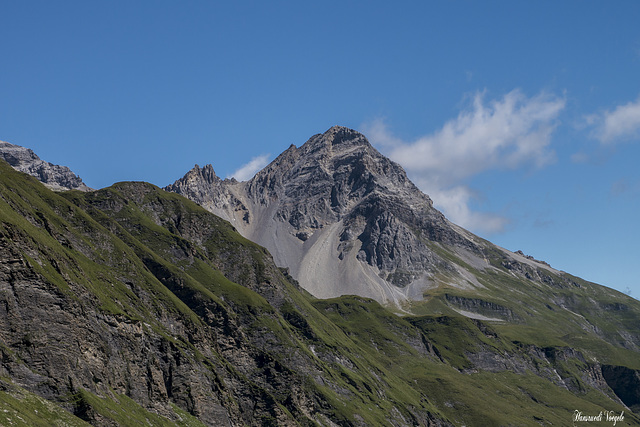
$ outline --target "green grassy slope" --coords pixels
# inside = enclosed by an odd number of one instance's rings
[[[603,363],[623,365],[635,369],[640,369],[640,301],[609,288],[588,282],[566,273],[547,270],[543,266],[535,267],[520,264],[517,269],[507,263],[500,252],[494,251],[488,255],[493,267],[482,270],[471,267],[458,258],[457,262],[477,276],[480,287],[462,289],[446,285],[427,291],[425,302],[417,302],[411,309],[417,313],[434,313],[456,315],[458,309],[496,320],[491,323],[502,336],[512,341],[540,346],[570,347],[580,349],[585,356]],[[456,259],[455,255],[449,254],[450,259]]]

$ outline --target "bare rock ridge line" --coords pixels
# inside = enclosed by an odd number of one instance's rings
[[[92,189],[85,184],[80,177],[71,171],[68,167],[56,165],[42,160],[30,149],[8,143],[0,140],[0,159],[4,160],[15,169],[35,177],[51,189],[58,191],[75,189],[82,191],[91,191]]]
[[[301,286],[317,297],[328,298],[349,294],[373,298],[384,303],[420,300],[426,290],[448,283],[462,288],[479,286],[472,273],[443,255],[443,251],[453,253],[475,268],[491,268],[485,256],[488,250],[498,250],[511,262],[527,262],[546,269],[550,267],[494,246],[450,222],[433,205],[432,201],[410,181],[401,166],[379,153],[361,133],[344,127],[334,126],[324,133],[313,136],[299,148],[292,145],[250,180],[242,182],[217,177],[211,164],[201,168],[197,165],[183,177],[164,189],[186,196],[221,217],[230,221],[242,235],[266,247],[280,266],[288,267]]]

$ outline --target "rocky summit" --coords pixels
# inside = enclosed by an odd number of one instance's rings
[[[65,166],[55,165],[42,160],[30,149],[2,141],[0,141],[0,157],[15,169],[33,176],[50,188],[57,191],[75,189],[82,191],[90,191],[91,189],[83,183],[82,179]]]
[[[453,268],[422,239],[453,244],[472,252],[476,247],[474,237],[448,222],[433,206],[432,201],[409,181],[403,169],[373,148],[364,136],[350,129],[337,126],[320,135],[315,135],[299,148],[291,146],[249,181],[222,180],[216,177],[210,164],[201,169],[197,166],[184,177],[165,189],[184,195],[231,222],[244,236],[268,248],[278,265],[288,267],[301,286],[317,297],[326,298],[349,294],[370,297],[382,302],[399,301],[420,297],[425,288],[432,286],[436,271],[443,268]]]
[[[250,181],[220,180],[211,166],[195,167],[166,191],[145,182],[123,182],[95,191],[52,191],[32,176],[19,172],[0,159],[0,426],[66,425],[77,426],[315,426],[448,426],[573,425],[576,415],[616,417],[617,425],[640,425],[640,302],[617,291],[562,272],[523,253],[504,250],[449,222],[407,178],[402,168],[377,152],[362,134],[337,126],[297,147],[291,146]]]
[[[432,201],[409,180],[401,166],[382,155],[369,143],[364,135],[348,128],[336,126],[321,134],[313,136],[299,148],[293,145],[248,181],[222,180],[216,176],[212,166],[196,167],[165,189],[184,195],[231,222],[241,234],[269,249],[278,265],[288,267],[301,286],[318,298],[327,298],[350,294],[372,298],[383,303],[393,302],[401,306],[405,301],[422,300],[426,291],[445,285],[461,288],[482,287],[468,265],[483,270],[491,268],[488,253],[500,254],[507,263],[556,272],[548,266],[494,246],[450,222],[433,205]]]

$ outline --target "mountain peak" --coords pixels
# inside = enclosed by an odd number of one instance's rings
[[[92,189],[83,183],[82,179],[72,172],[68,167],[56,165],[42,160],[30,149],[3,141],[0,141],[0,157],[16,170],[30,175],[35,177],[48,187],[56,191],[76,189],[82,191],[91,191]]]
[[[235,225],[240,233],[270,250],[278,265],[287,267],[304,288],[319,297],[332,297],[345,294],[358,294],[384,302],[405,300],[414,294],[419,295],[428,283],[428,279],[445,261],[435,254],[422,238],[476,250],[469,237],[451,226],[441,213],[434,209],[430,198],[419,190],[407,177],[401,166],[379,153],[360,132],[341,126],[334,126],[322,134],[316,134],[298,148],[292,145],[250,180],[242,183],[213,182],[208,184],[201,179],[199,184],[185,182],[185,177],[166,189],[185,195]]]
[[[306,143],[301,148],[308,146],[312,147],[311,151],[324,146],[331,150],[340,149],[346,149],[356,147],[372,147],[365,136],[357,131],[343,126],[333,126],[322,134],[315,135]]]
[[[208,183],[212,183],[220,180],[215,173],[213,166],[210,163],[201,168],[198,164],[194,164],[196,165],[185,175],[185,178],[190,179],[188,178],[195,179],[202,179]]]
[[[352,143],[369,144],[365,136],[357,131],[346,127],[340,126],[333,126],[323,134],[324,138],[331,140],[332,144],[336,145],[347,142]]]

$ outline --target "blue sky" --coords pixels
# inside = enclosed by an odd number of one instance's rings
[[[361,130],[380,151],[402,164],[412,178],[449,218],[507,249],[521,250],[572,274],[640,296],[636,265],[639,260],[640,153],[640,1],[421,2],[331,1],[316,2],[116,1],[0,1],[0,139],[33,149],[43,159],[70,167],[95,189],[123,180],[146,180],[162,187],[174,181],[196,164],[212,163],[218,175],[246,177],[292,144],[301,145],[311,136],[337,124]]]

